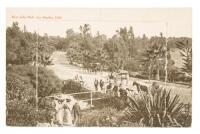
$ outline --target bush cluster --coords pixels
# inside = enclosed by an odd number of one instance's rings
[[[35,68],[34,66],[24,65],[16,65],[7,68],[7,72],[6,79],[7,81],[6,86],[7,84],[6,93],[6,104],[7,110],[6,121],[7,125],[14,126],[36,126],[34,125],[38,122],[36,121],[42,121],[47,122],[48,120],[46,116],[46,114],[45,109],[40,109],[36,112],[35,103],[35,92],[36,76]],[[38,77],[38,96],[39,98],[44,97],[58,92],[62,92],[60,90],[62,85],[61,81],[54,75],[54,73],[42,67],[39,67],[38,72],[39,70]]]

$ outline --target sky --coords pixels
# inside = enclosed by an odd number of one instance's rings
[[[164,36],[171,37],[192,37],[192,8],[104,8],[44,8],[7,8],[6,13],[6,22],[7,26],[11,26],[13,21],[19,22],[20,29],[26,25],[26,29],[31,32],[38,31],[41,36],[46,33],[50,36],[56,36],[58,35],[64,37],[66,34],[66,30],[72,28],[75,32],[79,32],[79,25],[90,24],[91,26],[91,32],[94,36],[99,30],[100,34],[104,34],[108,36],[108,37],[112,37],[120,27],[128,27],[132,26],[134,31],[135,36],[141,36],[144,34],[149,37],[152,36],[159,36],[159,33],[162,32]]]

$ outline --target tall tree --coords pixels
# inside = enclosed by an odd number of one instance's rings
[[[18,22],[13,22],[13,23],[12,27],[8,27],[6,31],[6,43],[7,47],[6,52],[7,57],[6,58],[7,64],[26,64],[30,62],[31,60],[31,54],[30,56],[31,48],[31,43],[27,39],[25,35],[20,29],[18,25]]]
[[[165,39],[161,32],[160,37],[152,37],[149,42],[149,44],[145,50],[145,51],[142,52],[142,57],[143,57],[141,61],[142,61],[145,66],[148,67],[149,73],[149,80],[152,76],[152,75],[154,76],[156,80],[160,80],[160,73],[163,69],[164,71],[165,63],[165,57],[167,54],[167,58],[171,58],[170,57],[169,49],[165,47]]]
[[[177,47],[180,51],[180,55],[182,56],[182,59],[184,63],[183,62],[183,67],[180,69],[184,72],[189,74],[188,75],[192,76],[192,49],[191,45],[190,45],[188,40],[184,41],[177,41],[176,43]]]

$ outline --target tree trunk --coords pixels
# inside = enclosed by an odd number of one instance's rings
[[[150,82],[151,76],[151,69],[152,68],[148,67],[148,78]]]
[[[160,70],[158,68],[156,71],[156,80],[160,80]]]

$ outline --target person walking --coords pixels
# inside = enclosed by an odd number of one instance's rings
[[[98,91],[98,84],[99,84],[97,79],[96,78],[94,82],[95,90]]]
[[[75,125],[80,122],[81,118],[81,110],[80,106],[78,102],[76,102],[73,107],[72,110],[73,115],[74,119],[73,120],[73,124]]]
[[[57,108],[56,117],[57,123],[59,126],[63,126],[63,112],[62,101],[64,100],[57,99],[56,102],[56,110]]]
[[[115,84],[112,90],[113,95],[114,97],[118,97],[119,95],[118,91],[119,93],[119,87],[116,85]]]
[[[69,104],[71,100],[70,99],[66,99],[63,103],[63,125],[71,126],[72,124],[72,119],[70,107],[69,105],[71,104]]]
[[[79,82],[79,78],[78,73],[75,77],[75,81],[78,82]]]
[[[103,91],[104,81],[102,80],[100,80],[100,85],[101,91]]]

